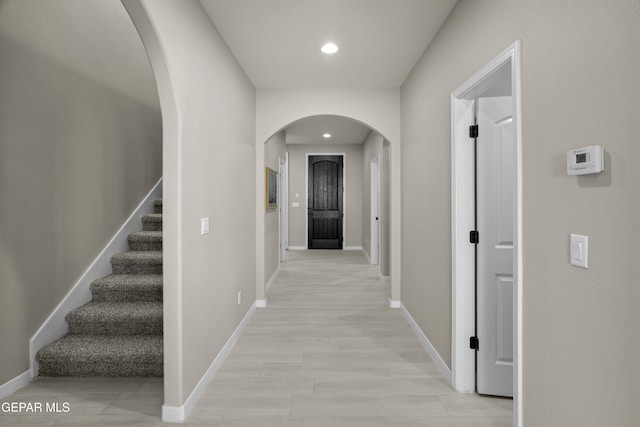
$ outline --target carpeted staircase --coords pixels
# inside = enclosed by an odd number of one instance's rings
[[[69,327],[67,335],[40,350],[36,355],[40,376],[64,376],[87,377],[103,376],[116,377],[161,377],[163,373],[162,245],[162,198],[154,201],[154,213],[142,217],[143,231],[128,235],[129,250],[111,257],[112,274],[97,280],[91,284],[92,301],[68,313],[65,319]]]

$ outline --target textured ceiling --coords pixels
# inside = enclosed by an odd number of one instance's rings
[[[250,79],[257,88],[383,87],[388,88],[399,88],[450,12],[457,0],[201,0],[202,4]],[[325,41],[332,41],[339,45],[340,51],[332,56],[326,56],[319,51]]]

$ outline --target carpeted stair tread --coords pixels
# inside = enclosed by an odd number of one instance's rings
[[[119,335],[162,335],[163,313],[162,302],[90,302],[68,313],[65,318],[69,326],[69,334]]]
[[[162,231],[142,231],[131,233],[128,238],[129,247],[131,251],[162,251]]]
[[[162,199],[155,199],[154,202],[154,213],[159,214],[163,213],[162,212]]]
[[[39,376],[65,376],[88,377],[100,376],[115,377],[161,377],[163,373],[163,339],[161,335],[147,336],[133,336],[67,335],[40,350],[36,357],[39,364]]]
[[[129,251],[114,255],[111,260],[113,274],[162,274],[162,251]]]
[[[163,217],[162,213],[155,213],[153,214],[147,214],[142,216],[143,231],[162,231],[162,217]]]
[[[161,274],[141,275],[115,274],[98,279],[92,283],[90,287],[92,294],[92,301],[96,302],[109,301],[128,301],[132,302],[143,301],[162,301],[163,295],[163,278]]]

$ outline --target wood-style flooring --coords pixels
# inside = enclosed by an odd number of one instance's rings
[[[328,251],[289,251],[287,260],[269,292],[267,308],[257,310],[236,344],[184,425],[220,427],[244,426],[331,427],[351,426],[374,427],[426,426],[433,427],[512,427],[512,400],[459,394],[452,390],[415,336],[399,310],[388,308],[389,286],[379,279],[377,266],[369,266],[360,251]],[[68,413],[54,415],[8,415],[0,412],[0,425],[33,425],[48,426],[103,425],[156,426],[161,424],[162,381],[154,379],[61,379],[39,379],[3,401],[9,402],[66,401],[71,405]]]

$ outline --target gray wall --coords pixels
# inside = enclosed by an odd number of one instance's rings
[[[446,362],[451,363],[451,324],[450,93],[518,38],[522,41],[523,245],[523,270],[524,422],[526,426],[629,426],[637,425],[640,372],[638,368],[640,309],[639,275],[640,170],[634,160],[640,158],[638,101],[640,96],[640,4],[637,0],[605,1],[460,1],[402,88],[403,186],[402,301]],[[607,171],[599,176],[567,177],[565,158],[567,149],[601,143],[607,152]],[[590,269],[585,271],[568,264],[569,233],[587,234],[590,238]]]
[[[358,144],[303,145],[287,144],[287,150],[289,154],[289,246],[305,247],[305,237],[307,231],[305,227],[306,209],[306,164],[307,160],[306,153],[346,153],[345,164],[345,210],[346,232],[344,238],[344,246],[362,247],[362,145]],[[292,207],[292,202],[299,202],[299,208]]]
[[[198,0],[165,1],[145,0],[125,0],[126,5],[144,40],[157,80],[163,115],[164,220],[163,225],[164,279],[165,405],[173,408],[182,406],[256,300],[256,197],[263,192],[256,190],[255,114],[256,110],[255,90],[208,17]],[[202,217],[210,217],[210,234],[200,236],[200,222]],[[242,292],[242,304],[237,304],[237,292]]]
[[[270,279],[279,266],[279,209],[265,210],[265,221],[264,260],[265,266],[264,283],[266,284]],[[265,160],[265,166],[270,168],[277,172],[279,171],[279,158],[285,159],[286,153],[286,145],[284,132],[279,132],[270,139],[264,144]],[[266,187],[262,191],[258,191],[258,196],[265,200],[266,194],[265,195]]]
[[[116,0],[59,0],[52,2],[23,0],[0,3],[0,193],[0,343],[0,385],[26,371],[29,365],[29,340],[32,336],[161,176],[161,120],[155,83],[142,43],[122,4]]]

